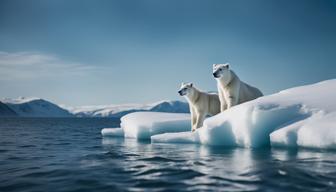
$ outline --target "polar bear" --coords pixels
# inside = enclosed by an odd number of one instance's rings
[[[239,77],[230,69],[229,68],[229,64],[227,63],[225,64],[213,64],[213,76],[216,78],[217,82],[217,86],[219,94],[219,98],[221,103],[221,111],[231,107],[257,98],[263,96],[262,92],[258,89],[245,83],[239,79]]]
[[[203,126],[203,122],[207,115],[215,115],[219,113],[220,111],[220,102],[218,94],[202,92],[195,87],[194,87],[192,83],[182,83],[181,86],[180,90],[178,92],[180,96],[184,96],[187,100],[188,101],[191,114],[191,119],[192,131],[194,131],[199,128]]]

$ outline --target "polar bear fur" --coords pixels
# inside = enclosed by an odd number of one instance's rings
[[[191,116],[191,121],[192,131],[194,131],[199,128],[203,126],[203,122],[206,117],[206,116],[210,116],[218,114],[220,111],[220,102],[218,94],[202,92],[195,87],[194,87],[192,83],[182,83],[180,90],[177,92],[182,96],[183,96],[188,100]]]
[[[217,86],[219,94],[219,98],[221,103],[221,111],[222,111],[233,106],[246,102],[257,98],[263,96],[262,92],[258,89],[245,83],[239,79],[239,77],[230,69],[229,68],[229,64],[213,64],[213,76],[216,78],[217,82]]]

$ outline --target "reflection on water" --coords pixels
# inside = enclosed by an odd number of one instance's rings
[[[132,167],[129,171],[134,171],[138,174],[131,175],[134,180],[149,180],[168,179],[176,181],[171,185],[186,185],[184,189],[193,190],[215,190],[222,189],[229,191],[238,191],[245,190],[249,191],[268,190],[294,191],[298,190],[311,191],[320,191],[336,189],[335,181],[336,177],[336,164],[332,161],[336,157],[335,153],[331,151],[327,152],[320,151],[287,149],[272,149],[268,148],[264,149],[225,148],[204,146],[191,144],[150,144],[146,142],[138,142],[132,139],[108,138],[104,138],[102,142],[105,150],[112,151],[122,154],[132,154],[130,158],[124,160],[121,166],[127,168],[131,164],[137,168]],[[174,176],[171,178],[166,178],[168,175]]]
[[[270,148],[260,149],[231,148],[213,147],[191,144],[152,144],[148,141],[137,141],[132,139],[112,138],[102,138],[100,134],[101,127],[118,126],[119,120],[110,119],[28,119],[0,119],[0,191],[141,191],[159,191],[163,190],[180,191],[317,191],[336,191],[336,151],[328,151],[281,149],[274,149]]]

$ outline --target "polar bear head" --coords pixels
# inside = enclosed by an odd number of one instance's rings
[[[194,89],[193,88],[193,83],[182,83],[180,88],[178,92],[180,96],[187,96],[187,97],[191,95],[192,95]]]
[[[229,64],[227,63],[225,64],[213,64],[213,76],[216,78],[220,78],[224,77],[224,78],[229,76],[230,75]]]

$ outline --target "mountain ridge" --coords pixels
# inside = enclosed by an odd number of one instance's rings
[[[158,102],[147,104],[130,104],[110,105],[88,106],[72,107],[68,107],[56,104],[41,98],[33,97],[25,98],[27,97],[19,97],[21,98],[13,99],[7,98],[0,101],[5,105],[11,110],[16,113],[16,116],[23,117],[112,117],[119,118],[129,113],[141,111],[167,112],[176,113],[189,113],[189,107],[187,103],[181,101],[175,100],[163,100]]]
[[[18,116],[16,112],[14,111],[4,103],[0,101],[0,117],[14,117]]]

